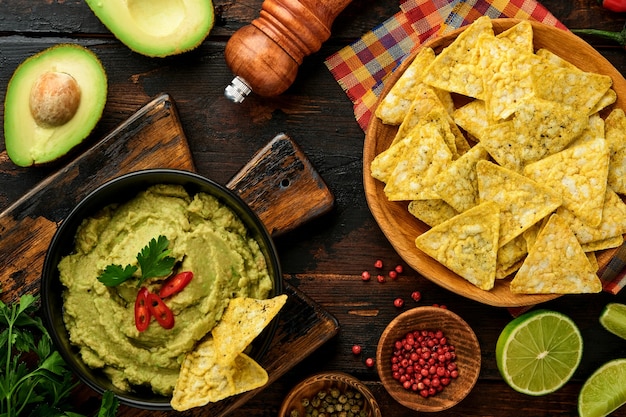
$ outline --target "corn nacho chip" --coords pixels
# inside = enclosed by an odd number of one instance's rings
[[[485,102],[487,114],[490,120],[497,121],[507,118],[516,111],[518,102],[535,95],[532,73],[535,63],[540,60],[533,55],[532,27],[529,21],[521,21],[521,22],[497,36],[482,34],[478,39],[476,46],[479,50],[479,65],[482,71],[484,89],[483,98]]]
[[[209,337],[201,342],[196,349],[185,356],[181,368],[180,375],[173,393],[171,405],[174,410],[182,411],[219,401],[225,398],[258,388],[266,384],[268,380],[268,374],[260,365],[243,353],[238,354],[230,364],[220,364],[217,360],[217,352],[213,338]]]
[[[561,197],[548,188],[536,182],[517,173],[487,161],[479,161],[476,166],[478,183],[479,197],[480,202],[490,201],[498,204],[500,211],[500,222],[499,247],[501,247],[542,219],[561,205],[562,201]]]
[[[398,163],[388,179],[384,191],[390,201],[416,200],[440,198],[432,189],[435,177],[452,161],[452,154],[446,144],[438,124],[434,122],[425,120],[419,124],[410,132],[405,157]]]
[[[414,127],[421,122],[433,121],[438,124],[445,141],[453,155],[454,159],[468,150],[470,146],[462,133],[441,101],[434,88],[421,83],[416,89],[416,96],[405,118],[400,126],[392,143],[392,145],[405,138]]]
[[[510,290],[514,293],[537,294],[595,293],[601,291],[602,285],[580,244],[566,223],[558,215],[553,214],[538,236],[527,257],[510,284]]]
[[[612,79],[605,75],[583,71],[571,65],[554,65],[548,60],[543,60],[545,65],[536,67],[532,74],[533,82],[537,96],[546,100],[558,102],[573,108],[578,112],[589,116],[594,112],[598,103],[612,86]]]
[[[454,217],[432,228],[416,238],[415,245],[421,250],[448,268],[479,288],[486,290],[493,288],[495,279],[497,248],[499,224],[499,209],[496,203],[486,202]]]
[[[372,161],[370,165],[371,175],[382,182],[386,183],[388,180],[391,174],[400,161],[405,157],[407,146],[411,141],[410,136],[398,142],[393,144],[387,149],[376,156]]]
[[[222,364],[230,364],[238,354],[244,351],[272,320],[276,316],[287,300],[287,295],[282,294],[269,299],[260,300],[252,298],[240,297],[231,299],[220,320],[211,332],[215,342],[215,348],[217,352],[217,361]]]
[[[610,152],[610,158],[608,178],[608,185],[616,192],[620,194],[626,194],[626,115],[622,109],[616,108],[607,116],[605,123],[605,136],[609,146]]]
[[[479,143],[458,159],[454,161],[435,178],[434,190],[438,195],[458,212],[463,212],[478,204],[478,190],[476,176],[476,163],[480,160],[486,160],[489,156],[484,148]]]
[[[622,235],[618,235],[610,238],[590,242],[582,244],[583,250],[588,253],[603,250],[619,247],[623,242],[624,244],[624,239]]]
[[[571,108],[559,103],[537,99],[531,99],[518,104],[517,110],[511,120],[491,125],[486,128],[480,141],[496,161],[501,165],[519,173],[526,164],[537,161],[547,156],[562,150],[570,144],[587,127],[589,120],[588,115],[578,114]]]
[[[549,187],[561,195],[564,206],[585,223],[591,226],[597,226],[601,223],[609,169],[609,149],[605,139],[597,138],[569,148],[528,165],[524,169],[524,175]]]
[[[484,101],[480,100],[473,100],[454,111],[453,115],[453,119],[458,126],[463,129],[477,141],[480,141],[480,139],[484,133],[484,131],[491,123],[488,117]]]
[[[498,249],[497,258],[496,279],[502,279],[507,277],[514,272],[519,269],[528,252],[526,241],[521,234]]]
[[[623,235],[626,231],[626,205],[618,195],[609,187],[607,187],[603,212],[602,220],[599,226],[593,227],[585,224],[570,211],[563,207],[558,207],[557,212],[568,224],[578,239],[581,244],[598,241]]]
[[[421,82],[425,69],[435,60],[435,53],[432,48],[422,48],[411,63],[389,91],[375,110],[375,114],[384,124],[398,125],[403,121],[417,93],[416,89]]]
[[[478,49],[473,48],[478,37],[484,33],[493,34],[492,22],[488,17],[484,16],[477,19],[471,24],[448,46],[440,53],[426,70],[424,82],[437,88],[475,98],[483,98],[483,84],[482,77],[478,63]]]
[[[430,199],[428,200],[415,200],[410,202],[408,206],[408,210],[412,215],[426,224],[432,227],[445,221],[457,215],[459,213],[447,203],[440,199]]]

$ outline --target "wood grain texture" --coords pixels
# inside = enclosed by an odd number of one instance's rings
[[[514,294],[509,289],[510,279],[496,280],[493,290],[484,291],[467,281],[415,247],[415,238],[430,229],[427,225],[418,220],[406,210],[408,202],[390,202],[384,192],[384,184],[371,176],[370,164],[376,156],[389,147],[397,131],[397,126],[385,125],[376,117],[369,125],[364,146],[363,169],[363,178],[367,201],[372,212],[381,228],[396,250],[409,265],[426,277],[449,290],[485,304],[508,307],[534,305],[556,298],[555,294]],[[538,23],[533,22],[534,44],[536,49],[545,48],[562,57],[583,70],[608,75],[613,79],[613,87],[617,94],[617,101],[612,107],[626,109],[626,81],[620,72],[607,60],[588,44],[568,32]],[[464,29],[460,29],[426,44],[434,49],[437,54],[454,40]],[[519,21],[512,19],[498,19],[493,22],[494,30],[496,34],[508,29]],[[413,60],[408,58],[399,69],[391,77],[382,94],[384,96]],[[601,267],[605,266],[614,250],[602,253],[598,258]]]
[[[273,237],[296,229],[309,221],[330,211],[334,205],[334,196],[306,156],[294,141],[285,134],[279,134],[255,154],[250,161],[227,183],[227,187],[235,192],[255,211]]]

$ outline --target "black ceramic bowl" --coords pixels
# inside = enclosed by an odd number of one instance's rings
[[[134,172],[113,179],[91,192],[69,213],[53,237],[45,258],[41,280],[41,297],[44,320],[56,347],[65,360],[83,382],[101,394],[108,390],[112,391],[119,399],[122,404],[149,410],[171,410],[170,398],[155,394],[148,388],[139,387],[131,392],[124,392],[114,387],[109,379],[103,372],[89,368],[82,361],[77,349],[71,344],[63,319],[63,305],[62,294],[64,289],[59,279],[58,264],[61,258],[73,252],[77,228],[83,220],[109,204],[124,202],[134,197],[141,191],[152,185],[159,184],[169,184],[182,185],[192,195],[202,192],[215,196],[232,209],[246,225],[251,236],[257,240],[265,257],[270,275],[273,279],[273,296],[282,293],[282,279],[280,265],[272,239],[262,222],[244,201],[232,191],[210,180],[191,172],[167,169],[153,169]],[[278,323],[276,318],[253,343],[250,355],[256,359],[262,356],[268,348]]]

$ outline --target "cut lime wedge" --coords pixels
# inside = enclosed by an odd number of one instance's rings
[[[626,340],[626,305],[618,303],[610,303],[606,305],[601,314],[599,320],[603,327],[610,332]]]
[[[608,415],[626,403],[626,359],[615,359],[605,364],[593,373],[584,384],[580,392],[578,400],[578,409],[580,417],[602,417]]]
[[[522,315],[510,322],[503,330],[498,339],[496,347],[496,359],[498,368],[504,380],[514,389],[522,393],[535,396],[544,395],[555,391],[562,387],[571,377],[577,368],[581,360],[583,348],[583,343],[581,334],[574,322],[568,317],[558,312],[546,310],[536,310]]]

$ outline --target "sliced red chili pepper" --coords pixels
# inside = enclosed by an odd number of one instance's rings
[[[149,291],[146,287],[142,287],[139,291],[136,298],[134,310],[135,322],[136,327],[138,331],[142,332],[146,330],[150,324],[151,314],[148,303],[148,299]]]
[[[190,271],[185,271],[172,276],[165,280],[159,292],[159,296],[162,298],[166,298],[175,294],[183,290],[189,283],[193,277],[193,273]]]
[[[598,3],[604,8],[611,11],[618,12],[626,12],[626,1],[622,0],[598,0]]]
[[[148,305],[151,313],[162,327],[166,329],[171,329],[174,325],[174,316],[171,310],[163,301],[158,295],[153,293],[148,293]]]

